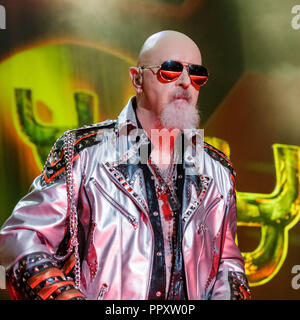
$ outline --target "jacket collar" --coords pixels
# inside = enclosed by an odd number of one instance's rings
[[[128,134],[132,131],[130,130],[136,129],[138,128],[138,124],[135,110],[136,106],[136,97],[134,96],[129,99],[129,100],[127,104],[123,109],[119,115],[117,119],[117,124],[116,124],[119,134]]]

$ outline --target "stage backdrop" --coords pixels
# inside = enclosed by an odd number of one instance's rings
[[[94,0],[30,0],[24,1],[10,0],[0,2],[0,198],[1,207],[0,226],[7,219],[19,199],[26,194],[34,177],[40,173],[46,157],[52,145],[61,134],[68,129],[116,117],[134,91],[130,83],[128,68],[134,64],[142,43],[151,34],[164,29],[178,30],[193,38],[202,51],[203,63],[210,71],[209,83],[200,90],[199,104],[206,140],[225,151],[230,157],[237,171],[238,243],[246,260],[246,270],[252,289],[254,299],[300,299],[300,265],[300,191],[299,187],[300,113],[300,1],[284,0]],[[1,297],[7,297],[6,291],[1,290]]]

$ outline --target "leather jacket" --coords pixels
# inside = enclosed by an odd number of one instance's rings
[[[149,201],[145,187],[145,178],[139,164],[128,165],[123,161],[136,157],[145,140],[143,135],[138,146],[133,139],[128,139],[128,133],[132,134],[137,124],[131,98],[117,119],[73,130],[75,136],[73,164],[74,196],[77,207],[81,264],[81,277],[80,290],[89,299],[131,300],[148,299],[149,294],[155,247],[154,233],[149,217]],[[199,154],[194,157],[191,152],[196,148],[192,135],[190,147],[184,153],[185,170],[189,169],[190,173],[184,175],[181,212],[182,226],[182,251],[188,300],[248,298],[249,290],[244,269],[244,260],[235,242],[236,228],[236,199],[234,181],[234,172],[230,162],[223,153],[206,143]],[[68,200],[66,194],[66,178],[63,151],[64,135],[56,143],[50,153],[42,174],[35,179],[28,194],[17,204],[12,214],[3,226],[0,235],[0,262],[8,271],[14,269],[20,259],[26,255],[41,251],[54,257],[65,244],[68,227]],[[115,153],[116,147],[122,140],[126,141],[126,148]],[[113,133],[116,139],[108,138]]]

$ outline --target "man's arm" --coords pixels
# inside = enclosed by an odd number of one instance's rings
[[[245,300],[250,299],[250,291],[244,268],[244,260],[239,249],[235,243],[235,239],[237,227],[236,200],[236,194],[233,186],[230,198],[226,217],[223,228],[224,228],[224,234],[222,238],[223,244],[222,243],[221,255],[218,272],[216,277],[216,281],[212,290],[210,298],[212,299],[225,300],[231,299],[232,300]]]
[[[61,271],[53,256],[57,251],[68,230],[68,206],[65,169],[66,165],[66,158],[63,151],[64,137],[58,140],[49,156],[45,168],[42,174],[34,180],[29,193],[19,201],[12,214],[5,223],[0,233],[0,262],[7,270],[9,290],[14,298],[23,299],[83,299],[84,297],[75,287],[74,280],[66,276],[74,264],[74,259],[65,263],[69,266]],[[76,200],[81,181],[80,164],[79,158],[73,164],[74,193]]]

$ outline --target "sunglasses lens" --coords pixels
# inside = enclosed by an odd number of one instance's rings
[[[173,81],[177,79],[180,75],[183,69],[183,67],[181,63],[174,61],[170,60],[165,62],[161,65],[161,67],[159,73],[162,79],[166,81]]]
[[[198,86],[202,86],[207,82],[208,78],[207,76],[195,76],[191,75],[190,77],[192,81],[193,82]]]
[[[159,75],[160,73],[161,78],[166,81],[172,81],[176,79],[180,76],[181,72],[171,71],[160,70]]]
[[[190,75],[200,76],[204,76],[208,77],[208,73],[206,68],[200,65],[190,65],[189,67],[189,71]]]
[[[202,86],[207,82],[208,78],[208,72],[206,68],[200,65],[190,65],[189,67],[189,71],[191,79],[196,85],[201,86]]]
[[[164,62],[161,66],[160,70],[168,71],[181,72],[182,72],[183,68],[183,65],[179,62],[171,60]]]

